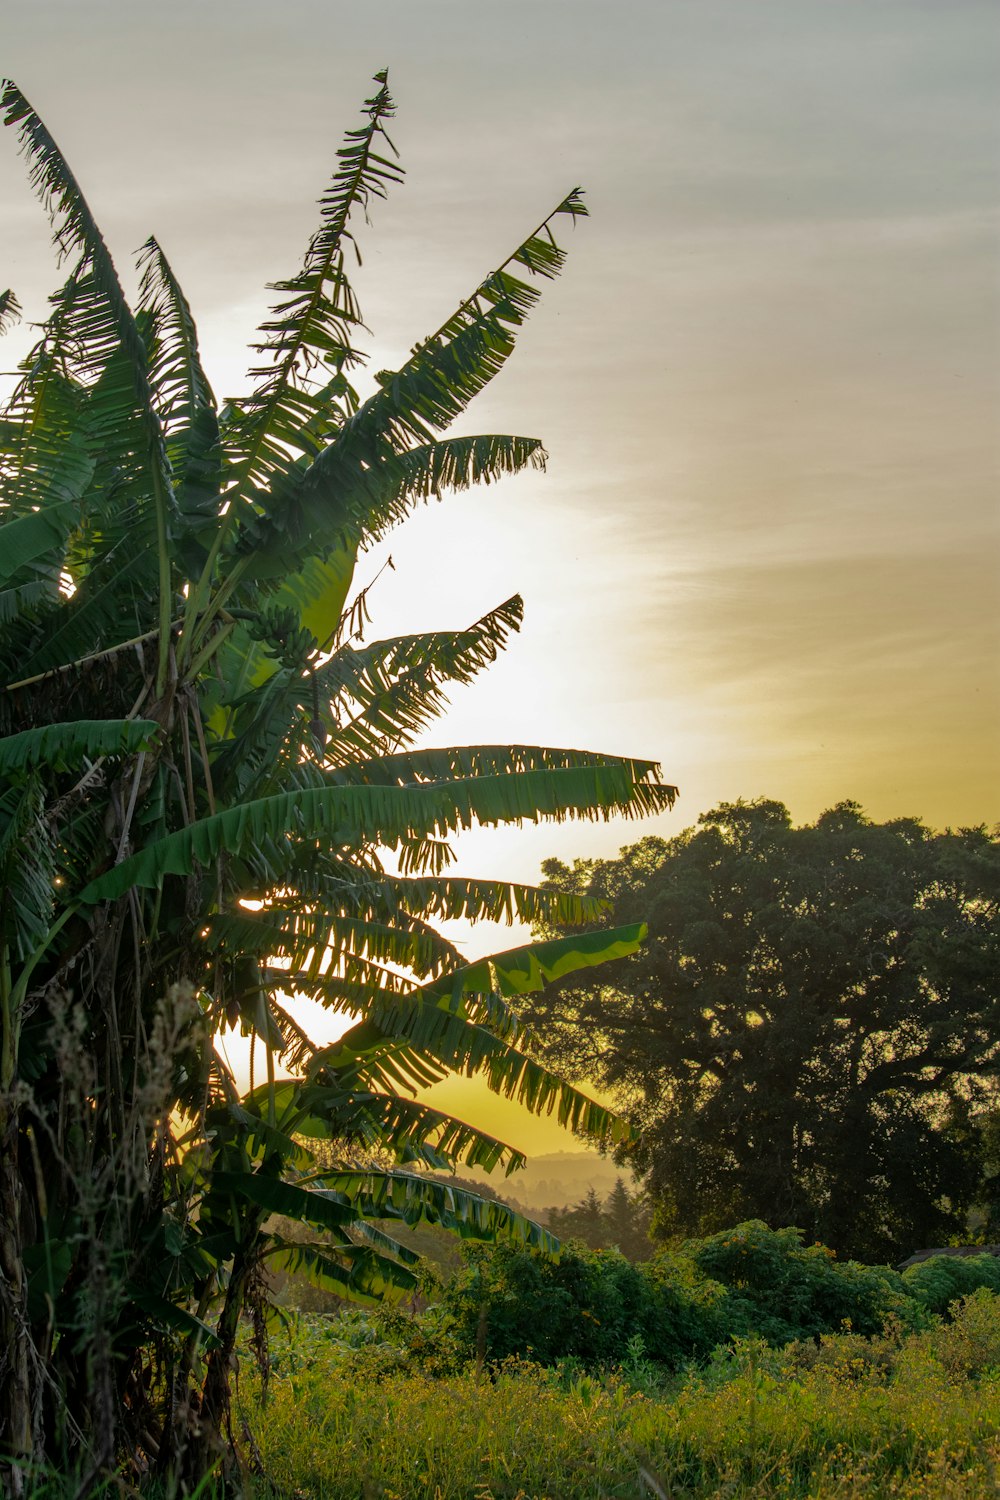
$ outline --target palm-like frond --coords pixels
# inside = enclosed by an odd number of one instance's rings
[[[261,1119],[271,1111],[288,1137],[337,1142],[348,1156],[358,1148],[387,1150],[400,1161],[421,1161],[434,1168],[483,1166],[488,1171],[500,1165],[508,1175],[525,1164],[524,1154],[497,1138],[422,1101],[386,1094],[346,1091],[339,1082],[331,1086],[329,1069],[326,1076],[303,1082],[292,1080],[258,1086],[244,1101],[246,1109]]]
[[[57,852],[51,830],[45,822],[44,788],[38,775],[27,775],[0,791],[0,942],[7,952],[22,961],[43,940],[52,920],[55,903],[55,879]]]
[[[361,1086],[381,1091],[424,1088],[453,1071],[480,1075],[493,1091],[517,1100],[534,1113],[553,1113],[569,1128],[602,1139],[618,1139],[628,1131],[611,1113],[511,1045],[517,1026],[506,1010],[503,1029],[468,1018],[465,995],[487,1002],[494,984],[502,995],[536,990],[549,980],[604,960],[634,952],[645,935],[645,928],[636,926],[513,950],[480,963],[419,991],[385,996],[368,1004],[364,1018],[337,1043],[316,1053],[310,1063],[311,1075],[335,1077],[340,1088]]]
[[[430,748],[371,758],[337,767],[336,779],[351,783],[359,778],[363,769],[366,782],[390,785],[415,785],[465,780],[469,778],[491,778],[542,771],[559,771],[585,767],[594,768],[611,763],[628,764],[636,781],[645,781],[659,771],[655,763],[605,755],[598,752],[517,744],[509,745],[490,744],[440,748]],[[676,788],[663,788],[665,796],[676,797]]]
[[[437,974],[458,956],[451,944],[423,923],[402,913],[391,927],[370,917],[344,917],[331,910],[293,910],[267,909],[261,913],[219,914],[210,919],[206,941],[210,949],[238,951],[259,956],[289,957],[296,965],[288,974],[289,983],[319,974],[330,962],[364,959],[381,965],[392,964],[422,976]]]
[[[21,313],[21,306],[14,292],[9,288],[0,292],[0,334],[8,331],[10,327],[20,319]]]
[[[301,475],[286,467],[283,483],[273,485],[273,499],[260,505],[261,517],[247,517],[243,549],[268,550],[287,543],[291,524],[300,542],[329,542],[378,536],[410,509],[416,496],[429,493],[475,469],[503,472],[541,458],[540,446],[531,439],[470,440],[481,448],[457,447],[437,461],[433,434],[446,428],[501,369],[514,348],[516,334],[541,292],[523,278],[520,272],[547,279],[557,275],[566,257],[555,238],[553,225],[561,216],[574,220],[587,212],[578,188],[572,191],[496,271],[490,274],[430,338],[419,344],[401,370],[379,375],[380,389],[345,420],[334,439]],[[503,443],[523,446],[504,450]]]
[[[636,951],[647,934],[644,923],[621,928],[592,931],[524,945],[475,961],[425,989],[425,998],[436,996],[483,996],[494,993],[507,998],[536,991],[570,973],[620,958]]]
[[[405,877],[385,874],[369,879],[358,879],[345,891],[343,877],[335,875],[324,897],[327,908],[341,901],[352,909],[383,920],[418,914],[446,921],[461,919],[476,922],[579,925],[599,919],[605,907],[595,898],[584,898],[521,883],[450,876]],[[297,883],[309,889],[308,877]],[[340,878],[340,892],[335,884]]]
[[[144,244],[139,263],[142,273],[140,304],[147,312],[157,337],[149,375],[151,390],[165,436],[165,444],[181,519],[193,526],[217,519],[222,475],[222,453],[215,399],[200,359],[197,332],[189,304],[164,253],[154,237]]]
[[[0,583],[9,586],[17,580],[40,582],[24,577],[29,570],[52,573],[60,557],[67,538],[78,518],[78,506],[75,497],[47,506],[44,510],[32,511],[0,526]]]
[[[0,739],[0,775],[23,771],[45,764],[57,769],[66,769],[78,764],[84,757],[92,759],[103,756],[131,753],[150,748],[158,727],[154,722],[146,720],[97,720],[93,721],[76,720],[27,730]]]
[[[216,813],[159,840],[88,884],[77,898],[86,906],[118,898],[133,886],[155,888],[166,875],[186,876],[211,864],[221,853],[239,854],[262,842],[288,839],[292,835],[376,843],[394,847],[416,832],[439,836],[479,824],[517,823],[576,818],[606,820],[615,815],[636,818],[671,807],[675,791],[654,780],[655,764],[609,759],[599,764],[408,786],[333,785],[283,793]]]
[[[36,581],[11,588],[0,589],[0,626],[9,626],[31,613],[40,605],[52,599],[53,588],[47,580]]]
[[[272,567],[276,557],[286,569],[305,551],[322,545],[369,546],[410,515],[419,503],[481,483],[491,483],[529,468],[544,469],[545,454],[539,440],[523,436],[488,435],[428,441],[399,452],[387,442],[363,454],[336,437],[305,473],[294,467],[272,483],[273,503],[262,502],[260,515],[244,515],[236,549],[238,556],[262,557]]]
[[[317,1288],[363,1305],[375,1306],[412,1293],[418,1286],[417,1278],[395,1259],[402,1249],[386,1238],[383,1243],[394,1253],[382,1256],[374,1246],[331,1247],[328,1243],[314,1244],[289,1241],[276,1235],[266,1253],[266,1260],[271,1268],[302,1276]]]
[[[495,660],[511,634],[519,630],[523,614],[523,601],[516,595],[463,631],[422,634],[376,642],[365,648],[345,646],[311,676],[320,702],[327,706],[329,739],[325,747],[326,763],[339,769],[362,758],[378,758],[411,742],[446,708],[448,684],[466,685]]]
[[[31,179],[50,218],[60,255],[80,254],[77,270],[56,301],[75,354],[73,374],[91,390],[86,421],[92,444],[103,456],[109,443],[145,481],[144,491],[152,507],[158,562],[161,685],[166,672],[172,602],[168,530],[174,506],[169,465],[149,381],[146,351],[104,240],[76,180],[54,140],[23,94],[10,80],[3,81],[0,102],[7,125],[16,127],[30,166]]]
[[[389,187],[402,180],[402,170],[376,148],[382,141],[393,151],[385,127],[395,110],[384,72],[376,75],[379,91],[365,103],[366,122],[350,132],[338,154],[338,167],[329,189],[320,200],[321,222],[308,247],[302,269],[296,276],[272,285],[283,297],[261,329],[263,341],[254,347],[269,363],[250,372],[258,384],[252,396],[232,403],[226,427],[227,443],[235,455],[234,488],[230,503],[250,489],[263,487],[288,467],[289,453],[300,452],[300,431],[318,416],[310,386],[317,368],[342,381],[341,410],[352,403],[352,394],[344,376],[362,358],[351,341],[362,320],[345,268],[347,246],[354,243],[349,221],[357,211],[366,214],[372,197],[385,197]],[[328,389],[322,399],[332,425],[343,418]]]
[[[540,295],[540,289],[523,280],[520,271],[547,279],[559,274],[566,255],[555,239],[553,225],[560,217],[576,218],[587,214],[579,188],[572,190],[498,269],[489,274],[433,335],[418,345],[400,370],[379,375],[380,390],[360,407],[333,448],[316,460],[305,485],[321,484],[325,468],[337,462],[337,447],[352,448],[359,457],[378,457],[379,447],[387,441],[398,451],[428,441],[434,431],[444,430],[495,375],[513,350],[516,334]]]
[[[551,1233],[498,1201],[485,1199],[457,1187],[448,1182],[396,1171],[379,1172],[370,1171],[338,1171],[319,1174],[327,1189],[338,1200],[348,1202],[367,1217],[397,1219],[413,1225],[425,1220],[456,1229],[462,1236],[489,1241],[502,1236],[556,1254],[560,1243]]]
[[[0,106],[5,112],[4,124],[16,127],[29,164],[30,176],[52,223],[55,242],[61,257],[78,254],[82,257],[72,282],[76,293],[85,285],[89,323],[84,316],[74,330],[78,337],[75,364],[81,378],[97,379],[103,372],[110,352],[120,347],[125,353],[146,437],[152,441],[152,460],[163,470],[162,436],[154,410],[147,369],[146,352],[104,240],[76,180],[49,131],[12,80],[1,81]]]

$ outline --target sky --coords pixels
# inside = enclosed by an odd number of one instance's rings
[[[681,794],[674,812],[651,822],[474,831],[458,845],[463,870],[532,880],[545,856],[610,855],[648,831],[671,836],[723,799],[777,797],[800,822],[849,797],[878,819],[917,814],[936,827],[1000,820],[1000,521],[997,436],[1000,354],[998,218],[1000,7],[977,0],[374,0],[239,0],[0,0],[0,64],[41,112],[79,178],[122,270],[151,231],[161,240],[197,314],[208,371],[220,395],[244,390],[245,346],[267,306],[265,283],[297,268],[339,145],[378,69],[388,65],[406,184],[373,209],[356,283],[372,334],[372,370],[396,366],[576,183],[585,186],[592,216],[569,231],[570,262],[530,320],[513,360],[455,430],[527,433],[545,441],[549,469],[423,509],[362,565],[363,580],[394,558],[371,595],[374,635],[466,625],[517,591],[525,597],[525,628],[492,672],[458,694],[431,741],[559,743],[656,759]],[[47,230],[11,138],[0,142],[0,278],[36,319],[57,280]],[[562,1133],[494,1114],[535,1151],[566,1146]],[[471,954],[509,945],[523,935],[456,932]],[[25,330],[0,346],[0,369],[11,368]],[[448,1098],[473,1106],[467,1083]]]

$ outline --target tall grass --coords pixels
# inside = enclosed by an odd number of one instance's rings
[[[970,1299],[952,1323],[917,1335],[865,1340],[849,1333],[779,1352],[750,1340],[656,1394],[635,1390],[620,1374],[601,1379],[509,1361],[484,1380],[470,1372],[443,1378],[415,1372],[363,1377],[363,1361],[316,1358],[274,1382],[268,1401],[252,1414],[267,1472],[282,1479],[284,1490],[318,1500],[381,1496],[388,1500],[591,1500],[662,1494],[681,1500],[813,1497],[817,1500],[919,1500],[994,1500],[1000,1492],[1000,1301],[989,1296]]]

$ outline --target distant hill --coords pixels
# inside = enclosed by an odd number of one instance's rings
[[[609,1159],[588,1150],[569,1150],[531,1157],[523,1170],[506,1179],[498,1173],[488,1174],[477,1168],[462,1168],[462,1177],[489,1185],[502,1199],[534,1215],[550,1206],[562,1208],[578,1203],[592,1187],[602,1199],[611,1191],[617,1178],[621,1176],[630,1192],[636,1187],[634,1175]]]

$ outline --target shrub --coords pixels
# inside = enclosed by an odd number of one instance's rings
[[[854,1262],[838,1263],[833,1252],[821,1245],[803,1246],[801,1232],[793,1228],[773,1230],[756,1219],[702,1240],[688,1241],[681,1251],[705,1277],[727,1288],[730,1294],[725,1311],[731,1334],[758,1334],[773,1344],[785,1344],[795,1339],[812,1338],[848,1327],[859,1333],[869,1335],[879,1333],[890,1313],[907,1315],[907,1295],[901,1275],[887,1267],[867,1267]]]
[[[818,1339],[798,1340],[788,1345],[778,1356],[782,1373],[790,1377],[800,1378],[807,1373],[824,1375],[838,1382],[886,1384],[895,1377],[906,1331],[898,1320],[890,1319],[885,1333],[868,1337],[853,1332],[823,1335]]]
[[[674,1368],[704,1356],[716,1345],[727,1340],[730,1331],[729,1300],[724,1287],[702,1275],[690,1258],[678,1253],[666,1252],[638,1268],[647,1289],[647,1301],[642,1332],[645,1346],[650,1356]]]
[[[928,1341],[933,1356],[953,1379],[969,1378],[976,1379],[985,1374],[1000,1372],[1000,1306],[995,1295],[988,1288],[981,1288],[964,1298],[954,1307],[949,1321],[930,1330]]]
[[[945,1315],[951,1303],[981,1289],[1000,1293],[1000,1258],[985,1253],[971,1257],[939,1255],[909,1267],[902,1274],[902,1281],[909,1296],[916,1299],[932,1312]]]
[[[466,1269],[445,1291],[445,1305],[456,1319],[457,1337],[470,1358],[480,1356],[494,1363],[510,1357],[532,1358],[541,1364],[553,1364],[564,1357],[577,1359],[587,1366],[616,1362],[623,1358],[629,1338],[642,1327],[649,1303],[649,1288],[641,1272],[616,1251],[593,1251],[572,1241],[556,1259],[514,1246],[469,1247]]]
[[[468,1356],[495,1362],[510,1357],[531,1358],[546,1366],[568,1358],[588,1367],[623,1363],[632,1340],[641,1339],[645,1357],[674,1370],[737,1338],[758,1338],[779,1346],[849,1329],[864,1337],[878,1334],[890,1318],[911,1329],[927,1320],[921,1304],[908,1297],[902,1276],[888,1268],[836,1263],[833,1253],[821,1246],[803,1247],[799,1230],[771,1230],[756,1220],[633,1266],[615,1251],[594,1251],[572,1241],[557,1260],[526,1248],[476,1247],[467,1252],[467,1267],[444,1292],[445,1305],[456,1321],[456,1341]]]
[[[898,1376],[886,1379],[882,1368],[859,1369],[864,1341],[852,1334],[823,1340],[830,1356],[813,1368],[781,1368],[785,1357],[748,1339],[707,1368],[675,1383],[668,1401],[637,1394],[620,1381],[553,1373],[510,1360],[499,1366],[487,1389],[471,1371],[436,1381],[419,1372],[393,1375],[373,1389],[337,1364],[318,1364],[294,1383],[279,1373],[262,1408],[249,1381],[246,1399],[267,1472],[282,1476],[282,1493],[352,1500],[362,1495],[497,1500],[546,1496],[577,1500],[656,1493],[714,1500],[996,1500],[1000,1444],[997,1425],[998,1385],[947,1372],[929,1348],[938,1331],[950,1332],[969,1316],[981,1320],[976,1338],[1000,1338],[1000,1302],[989,1297],[962,1310],[953,1324],[899,1340]]]

